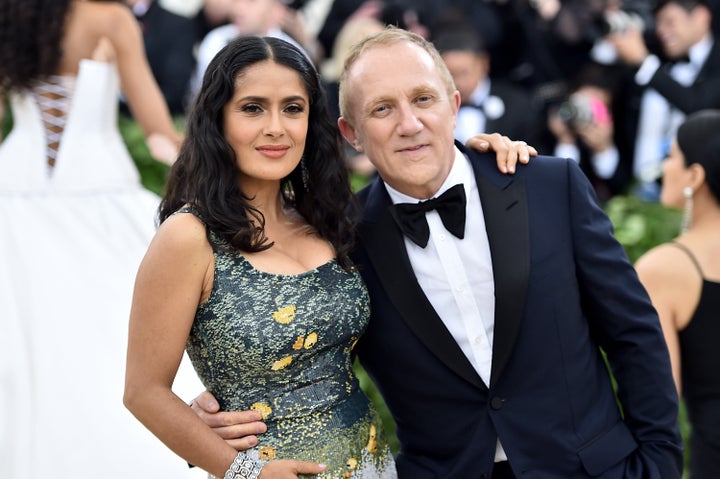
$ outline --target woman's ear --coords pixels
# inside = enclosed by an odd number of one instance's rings
[[[690,178],[691,182],[690,185],[695,192],[705,183],[706,179],[706,172],[704,168],[701,164],[697,163],[693,163],[688,167],[690,174]]]

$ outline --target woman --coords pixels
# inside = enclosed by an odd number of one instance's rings
[[[690,455],[690,475],[692,479],[715,478],[720,470],[720,350],[717,346],[720,336],[720,249],[720,141],[717,136],[720,129],[720,110],[705,110],[689,116],[679,128],[668,157],[663,164],[662,204],[685,209],[683,232],[673,241],[654,248],[638,260],[637,271],[659,314],[669,351],[678,392],[683,396],[692,428],[689,445]]]
[[[141,187],[139,177],[115,124],[120,85],[146,135],[170,150],[162,154],[164,161],[172,162],[180,141],[144,56],[140,31],[130,11],[118,3],[59,0],[0,0],[0,96],[8,97],[14,126],[0,146],[0,335],[0,477],[5,479],[38,478],[51,474],[62,477],[179,477],[189,474],[184,466],[133,419],[120,403],[127,328],[133,277],[155,230],[155,212],[160,198]],[[196,390],[198,382],[189,374],[187,389]]]
[[[367,293],[348,256],[352,244],[356,210],[341,152],[339,135],[328,114],[326,100],[318,76],[308,59],[297,48],[275,38],[245,37],[228,44],[211,62],[188,121],[187,138],[172,170],[160,211],[161,225],[138,272],[130,322],[125,403],[135,416],[181,457],[218,477],[293,477],[302,473],[327,478],[352,477],[395,478],[394,464],[377,415],[352,374],[351,349],[367,325],[369,310]],[[214,393],[223,410],[256,410],[262,414],[268,429],[255,448],[239,454],[216,435],[170,389],[185,346],[205,386]],[[251,471],[246,475],[229,471],[233,464]]]

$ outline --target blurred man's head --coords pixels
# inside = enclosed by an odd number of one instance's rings
[[[439,52],[453,78],[456,87],[460,93],[462,103],[469,103],[472,94],[479,84],[487,78],[490,65],[490,58],[484,47],[482,40],[478,34],[470,28],[460,26],[456,28],[447,28],[437,33],[433,38],[433,43]]]
[[[230,17],[233,23],[238,29],[242,35],[258,35],[262,36],[266,35],[271,29],[279,27],[281,21],[284,13],[285,5],[279,0],[230,0]]]
[[[699,42],[706,36],[711,33],[712,14],[707,2],[695,0],[660,0],[655,8],[656,33],[665,54],[670,58],[676,58],[686,55],[692,46]]]

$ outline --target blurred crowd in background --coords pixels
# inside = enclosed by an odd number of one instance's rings
[[[499,132],[514,139],[524,139],[543,153],[575,158],[594,186],[601,203],[618,194],[633,194],[652,202],[659,198],[660,165],[678,126],[687,115],[704,108],[720,108],[720,51],[714,37],[720,17],[717,0],[259,0],[126,0],[142,25],[146,50],[154,74],[173,114],[183,116],[190,107],[209,61],[230,40],[241,35],[277,36],[299,45],[316,64],[325,81],[331,108],[337,108],[337,82],[348,46],[389,24],[409,29],[434,42],[448,64],[462,98],[455,135],[462,141],[476,132]],[[356,172],[372,176],[373,170],[366,158],[348,151],[348,167]]]

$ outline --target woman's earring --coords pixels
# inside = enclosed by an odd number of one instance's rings
[[[300,163],[301,169],[301,177],[303,185],[305,191],[309,191],[308,186],[309,179],[309,175],[308,170],[306,164],[305,157],[303,156]]]
[[[685,203],[681,225],[681,233],[688,231],[691,226],[693,210],[693,191],[692,187],[688,186],[683,189],[683,193],[685,198]]]

